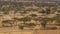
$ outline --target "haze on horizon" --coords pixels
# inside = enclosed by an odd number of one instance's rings
[[[20,0],[23,1],[60,1],[60,0]],[[1,1],[13,1],[11,0],[0,0]],[[12,0],[15,1],[21,1],[19,0]]]

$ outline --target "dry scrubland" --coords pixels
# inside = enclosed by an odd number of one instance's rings
[[[25,2],[27,3],[18,2],[20,3],[13,3],[15,2],[10,3],[4,2],[6,3],[0,3],[0,34],[60,34],[60,4],[54,4],[40,3],[32,3],[32,4],[28,2],[29,3]]]

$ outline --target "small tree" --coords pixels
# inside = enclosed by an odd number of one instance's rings
[[[36,26],[36,24],[32,23],[27,23],[25,24],[27,28],[28,27]]]
[[[21,34],[23,34],[23,31],[22,30],[24,29],[24,25],[18,25],[19,29],[21,29]]]
[[[60,25],[60,14],[59,14],[54,18],[57,24]]]
[[[31,14],[30,16],[34,17],[38,16],[36,14]]]
[[[23,21],[25,25],[25,22],[30,21],[31,21],[31,18],[29,17],[26,17],[22,18],[13,18],[19,21]]]
[[[43,10],[38,12],[40,13],[47,14],[50,14],[51,10],[50,12],[50,9],[46,8],[46,10],[42,9]]]
[[[23,30],[24,28],[24,26],[23,25],[19,25],[19,29]]]
[[[58,13],[60,13],[60,10],[57,10]]]
[[[1,25],[5,26],[5,24],[11,24],[9,25],[12,26],[13,26],[13,24],[12,20],[6,20],[2,21],[3,24]],[[8,25],[7,26],[9,27]]]
[[[50,21],[52,20],[49,18],[42,18],[41,23],[41,25],[45,30],[46,24]]]

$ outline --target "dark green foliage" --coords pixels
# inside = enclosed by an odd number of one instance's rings
[[[31,14],[30,16],[34,17],[38,16],[36,14]]]
[[[60,14],[56,14],[58,15],[55,17],[55,20],[58,22],[56,23],[60,23]]]
[[[42,18],[41,20],[41,24],[43,28],[45,28],[47,23],[50,21],[54,21],[50,18]]]
[[[20,25],[19,24],[19,29],[23,30],[24,28],[24,26]]]
[[[43,10],[41,11],[38,12],[40,13],[45,13],[45,11]]]
[[[2,23],[11,23],[12,20],[4,20],[6,21],[2,21]]]
[[[60,13],[60,10],[57,10],[58,13]]]
[[[17,20],[24,21],[25,22],[26,21],[30,21],[32,19],[28,17],[23,17],[25,18],[21,18]]]
[[[37,26],[33,23],[29,23],[27,24],[24,25],[31,26]]]
[[[22,18],[12,18],[19,21],[23,21],[25,25],[25,22],[30,21],[31,21],[31,18],[29,17],[26,17]]]
[[[24,27],[30,27],[37,26],[33,23],[26,23],[22,25],[20,25],[22,24],[18,25],[20,30],[21,28],[23,31]]]
[[[55,30],[57,29],[57,27],[53,27],[50,29]]]
[[[2,26],[5,27],[12,27],[14,23],[13,24],[12,20],[6,20],[2,21]]]
[[[30,21],[30,18],[29,17],[25,17],[23,18],[13,18],[13,19],[21,21]]]
[[[41,12],[40,10],[39,13],[41,13],[50,14],[51,10],[48,8],[47,7],[45,11],[43,8]]]
[[[56,30],[58,28],[56,27],[47,27],[47,30]]]
[[[60,14],[55,14],[57,15],[53,18],[56,22],[56,25],[59,26],[60,26]]]

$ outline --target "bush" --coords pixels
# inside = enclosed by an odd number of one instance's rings
[[[60,26],[60,24],[57,24],[57,26]]]
[[[54,30],[58,28],[57,27],[53,27],[50,29]]]
[[[47,30],[56,30],[58,28],[56,27],[48,27]]]
[[[19,24],[19,29],[23,30],[24,28],[24,26],[20,25]]]
[[[36,14],[31,14],[30,16],[34,17],[38,16]]]
[[[27,27],[32,26],[37,26],[33,23],[28,23],[30,24],[25,24]]]

